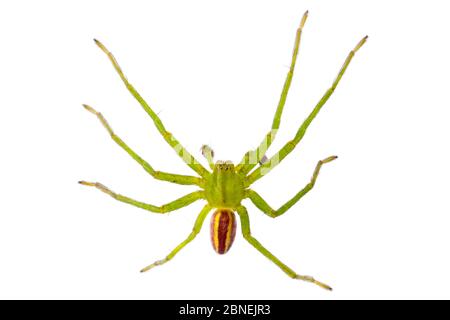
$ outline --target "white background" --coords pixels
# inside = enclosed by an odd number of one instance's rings
[[[0,127],[1,141],[0,192],[0,298],[140,298],[145,299],[196,298],[251,299],[450,298],[449,169],[450,106],[448,97],[450,8],[445,1],[141,1],[13,1],[0,4]],[[163,257],[187,236],[203,203],[199,202],[163,217],[119,202],[96,190],[77,185],[79,179],[99,181],[118,192],[159,205],[196,189],[153,180],[122,150],[114,144],[95,117],[81,107],[82,102],[90,104],[103,113],[117,133],[158,170],[188,174],[192,173],[164,142],[145,113],[126,90],[104,54],[94,44],[91,38],[99,38],[115,55],[130,80],[160,115],[166,126],[198,159],[200,146],[206,142],[214,148],[218,159],[239,161],[245,151],[256,146],[268,130],[289,65],[296,28],[305,9],[310,9],[295,74],[279,134],[270,155],[292,138],[300,124],[332,82],[350,49],[367,33],[370,38],[352,62],[335,93],[313,123],[299,146],[285,161],[253,187],[277,208],[307,183],[318,160],[335,153],[340,159],[323,167],[315,188],[287,213],[273,221],[247,201],[254,235],[284,262],[299,273],[311,275],[335,287],[331,293],[304,282],[292,280],[244,241],[239,230],[232,250],[222,257],[213,252],[209,239],[208,221],[199,236],[170,262],[143,275],[138,269]]]

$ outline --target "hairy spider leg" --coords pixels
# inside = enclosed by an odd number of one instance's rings
[[[84,108],[90,112],[97,116],[97,117],[108,132],[113,140],[133,158],[137,162],[154,178],[159,180],[166,181],[178,184],[185,185],[196,185],[202,187],[204,184],[204,180],[200,178],[192,176],[173,174],[159,171],[155,171],[151,165],[143,159],[135,152],[118,136],[114,132],[102,114],[98,112],[93,108],[85,104],[84,103]]]
[[[170,260],[182,249],[195,238],[201,229],[205,219],[212,208],[209,204],[208,204],[203,207],[196,220],[192,231],[187,238],[183,241],[164,258],[165,259],[158,260],[151,264],[141,270],[141,272],[145,272],[157,266],[164,264]]]
[[[273,121],[271,130],[266,135],[264,139],[256,150],[248,151],[244,156],[236,170],[243,176],[247,175],[263,158],[266,152],[272,143],[279,128],[281,117],[293,76],[301,39],[302,31],[308,16],[308,11],[306,11],[303,16],[299,26],[296,32],[296,36],[294,46],[290,67],[286,77],[282,91]]]
[[[249,217],[246,209],[243,205],[237,208],[237,211],[240,217],[242,233],[244,238],[256,249],[280,268],[290,277],[294,279],[297,279],[313,283],[323,288],[329,290],[333,289],[329,286],[316,280],[310,276],[299,275],[293,270],[283,263],[269,251],[255,238],[251,234]]]
[[[267,162],[256,169],[246,177],[246,185],[249,186],[269,172],[275,167],[291,152],[292,152],[297,145],[301,140],[310,124],[333,93],[355,54],[362,46],[366,41],[368,37],[365,36],[348,55],[345,61],[331,87],[326,92],[309,115],[304,121],[297,132],[293,140],[288,142],[273,156]]]
[[[249,189],[247,191],[247,196],[255,205],[259,209],[264,213],[269,216],[274,218],[279,216],[284,213],[294,205],[306,194],[314,187],[317,178],[319,174],[321,168],[323,164],[328,163],[338,158],[335,156],[331,156],[319,161],[316,166],[313,174],[309,183],[302,189],[291,199],[284,204],[277,210],[272,209],[262,197],[258,193],[253,190]]]
[[[96,182],[78,181],[82,185],[94,187],[107,194],[119,201],[153,212],[162,214],[182,208],[200,199],[205,199],[204,191],[196,191],[186,195],[169,203],[165,204],[161,206],[157,206],[138,201],[123,195],[115,193],[101,183]]]
[[[183,160],[186,164],[198,174],[204,178],[208,177],[210,173],[189,153],[171,133],[166,130],[162,122],[158,116],[136,90],[129,82],[125,76],[123,72],[112,53],[98,40],[94,39],[95,42],[100,49],[106,54],[128,90],[139,103],[146,112],[152,119],[157,129],[166,141],[175,151]]]

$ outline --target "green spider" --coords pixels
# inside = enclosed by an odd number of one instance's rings
[[[236,224],[235,211],[239,215],[243,237],[255,248],[279,267],[290,277],[313,283],[330,291],[331,287],[308,276],[300,275],[283,263],[263,246],[260,242],[251,235],[249,217],[246,209],[240,202],[247,197],[264,213],[273,218],[280,216],[288,210],[313,188],[322,165],[335,160],[337,156],[330,156],[318,162],[316,166],[310,182],[293,197],[277,210],[271,208],[258,193],[248,187],[261,178],[282,161],[288,154],[292,152],[303,137],[307,129],[322,107],[333,93],[354,55],[368,39],[366,35],[348,55],[335,80],[300,127],[293,139],[285,144],[275,155],[268,159],[264,156],[274,139],[280,124],[280,120],[292,79],[299,48],[302,31],[309,12],[305,12],[297,30],[292,59],[273,121],[271,130],[267,133],[260,145],[254,150],[248,151],[237,166],[229,161],[218,161],[214,163],[214,152],[209,146],[202,146],[202,154],[206,158],[212,172],[206,169],[179,143],[171,133],[167,131],[157,115],[136,90],[128,81],[111,52],[98,40],[94,40],[97,45],[108,57],[127,88],[140,104],[153,121],[157,129],[166,141],[192,170],[201,177],[173,174],[154,170],[152,166],[135,153],[120,137],[115,134],[103,116],[89,105],[83,105],[87,110],[96,115],[108,132],[113,140],[122,148],[152,176],[156,179],[183,185],[196,185],[202,189],[161,206],[156,206],[138,201],[114,192],[100,183],[80,181],[80,184],[94,187],[108,194],[115,199],[149,211],[162,214],[179,209],[201,199],[206,200],[207,204],[202,209],[196,220],[192,231],[187,238],[176,247],[163,259],[157,261],[141,270],[141,272],[147,271],[170,260],[199,233],[206,217],[212,209],[216,209],[211,220],[211,238],[214,249],[220,254],[226,253],[232,244],[235,236]]]

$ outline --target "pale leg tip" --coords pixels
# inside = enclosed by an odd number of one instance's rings
[[[141,274],[142,273],[146,272],[155,267],[165,263],[166,261],[167,263],[167,259],[162,259],[164,260],[158,260],[156,261],[152,264],[140,270]]]
[[[148,271],[154,267],[155,265],[153,264],[151,265],[150,265],[140,270],[140,273],[144,273]]]
[[[323,163],[327,163],[337,159],[339,157],[335,155],[331,156],[330,156],[320,161]]]
[[[83,107],[88,111],[94,114],[98,114],[96,110],[90,106],[86,104],[82,104]]]
[[[309,276],[296,275],[294,278],[297,279],[309,282],[314,284],[324,289],[329,291],[333,291],[333,289],[331,287],[326,284],[316,280],[313,277]]]
[[[304,14],[300,23],[300,28],[303,28],[308,17],[309,11],[307,10]]]
[[[323,285],[320,287],[324,288],[324,289],[329,291],[333,291],[333,288],[325,284],[321,284]]]
[[[368,38],[368,35],[366,35],[366,36],[362,38],[353,50],[355,52],[356,52],[364,45]]]
[[[328,291],[333,291],[333,289],[329,286],[325,284],[318,281],[314,281],[313,283],[324,289]]]
[[[78,181],[78,183],[85,186],[89,186],[93,187],[96,186],[96,183],[86,181],[82,180],[80,181]]]

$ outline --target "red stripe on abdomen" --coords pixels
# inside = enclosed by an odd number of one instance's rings
[[[235,217],[234,212],[228,209],[218,209],[213,215],[211,219],[211,238],[214,250],[219,254],[223,254],[227,252],[230,248],[232,244],[235,237],[236,227],[236,221]]]

